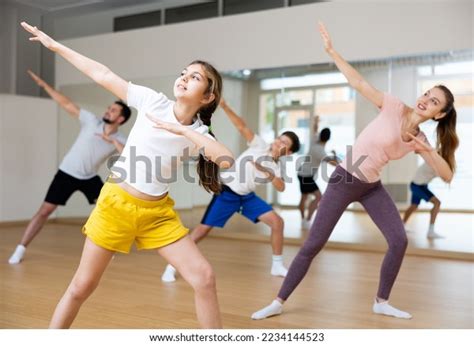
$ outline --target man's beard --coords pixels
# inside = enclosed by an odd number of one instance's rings
[[[102,119],[104,123],[105,122],[107,124],[114,124],[114,121],[112,121],[107,118],[103,117]]]

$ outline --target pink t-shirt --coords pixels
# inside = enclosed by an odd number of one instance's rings
[[[401,158],[412,151],[424,149],[415,141],[404,142],[401,137],[402,118],[406,105],[397,98],[389,94],[385,93],[381,110],[378,116],[366,126],[357,138],[355,143],[352,148],[352,155],[349,151],[341,166],[347,171],[359,179],[365,182],[375,182],[379,180],[382,169],[390,160],[396,160]],[[416,137],[426,142],[426,138],[423,132],[420,131]]]

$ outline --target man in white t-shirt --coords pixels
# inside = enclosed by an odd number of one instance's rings
[[[76,191],[81,191],[86,197],[90,204],[95,204],[103,184],[102,180],[97,174],[100,167],[105,161],[115,153],[120,153],[125,145],[126,137],[118,131],[118,127],[127,121],[131,114],[130,108],[121,101],[117,101],[108,107],[101,119],[85,109],[80,108],[68,98],[56,90],[32,72],[28,71],[33,80],[41,87],[68,113],[79,120],[81,127],[80,132],[73,145],[63,159],[46,195],[44,202],[29,223],[22,237],[21,241],[9,259],[9,264],[17,264],[21,262],[25,254],[26,248],[40,231],[50,215],[54,212],[59,205],[64,206],[72,194]]]
[[[311,226],[311,219],[314,213],[317,208],[322,196],[318,185],[316,184],[315,177],[322,162],[324,161],[334,166],[338,164],[338,159],[334,150],[332,156],[328,156],[325,149],[327,142],[330,140],[331,132],[329,128],[324,128],[319,133],[319,116],[315,117],[313,132],[314,134],[308,154],[304,158],[303,163],[298,167],[297,176],[300,187],[301,196],[298,208],[299,208],[302,220],[302,229],[309,229]],[[307,214],[305,215],[307,199],[314,196],[309,205]]]
[[[248,127],[242,118],[235,113],[222,99],[220,105],[231,121],[248,143],[249,148],[236,159],[234,165],[229,170],[221,172],[220,176],[223,188],[220,194],[214,195],[205,213],[201,222],[191,233],[191,237],[196,243],[201,240],[215,227],[224,227],[225,223],[236,213],[240,213],[254,223],[261,221],[271,227],[272,262],[271,275],[285,277],[288,270],[284,267],[282,258],[284,221],[273,209],[269,204],[256,195],[254,191],[259,184],[272,183],[276,190],[282,192],[285,188],[285,183],[281,176],[281,171],[279,158],[297,152],[300,147],[299,137],[293,132],[289,131],[283,133],[270,144],[268,144]],[[162,276],[162,281],[171,282],[175,280],[175,269],[169,264]]]
[[[410,184],[410,189],[412,193],[411,204],[404,214],[403,223],[406,224],[409,218],[417,209],[422,200],[432,203],[433,207],[430,212],[430,222],[427,234],[427,238],[431,239],[442,238],[442,236],[435,232],[434,228],[436,219],[440,209],[441,202],[432,192],[428,187],[428,185],[437,175],[434,169],[425,162],[419,166],[411,183]]]

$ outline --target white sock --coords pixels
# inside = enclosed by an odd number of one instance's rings
[[[26,247],[20,244],[19,246],[18,244],[14,252],[8,260],[9,264],[16,264],[20,263],[23,259],[26,249]]]
[[[282,312],[283,304],[278,301],[279,300],[273,300],[271,304],[260,310],[252,314],[251,318],[255,320],[258,320],[281,314]]]
[[[427,235],[428,238],[433,239],[438,238],[442,238],[444,237],[438,234],[434,231],[434,224],[430,224],[429,227]]]
[[[312,220],[303,219],[302,222],[302,228],[306,230],[309,230],[310,229],[312,224],[311,221]]]
[[[411,319],[412,315],[404,311],[395,308],[389,304],[388,305],[388,301],[381,302],[377,302],[375,299],[373,307],[373,312],[377,314],[379,314],[396,317],[396,318]]]
[[[272,258],[272,262],[271,275],[285,277],[287,274],[288,270],[284,267],[283,263],[283,259],[282,255],[273,255]]]
[[[177,279],[175,278],[176,270],[172,265],[168,264],[165,269],[164,273],[162,274],[161,279],[164,282],[173,282]]]

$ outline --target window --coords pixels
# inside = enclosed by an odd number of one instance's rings
[[[333,84],[346,84],[347,82],[346,78],[339,71],[334,73],[309,74],[304,76],[291,77],[273,78],[263,79],[260,84],[262,90],[271,90],[295,87],[300,87],[313,86]]]
[[[313,105],[313,90],[290,90],[283,92],[278,93],[276,96],[276,106],[290,106],[309,105]]]
[[[170,24],[195,20],[203,19],[207,18],[216,17],[218,12],[217,3],[215,0],[214,2],[210,2],[199,4],[181,7],[166,9],[165,12],[165,18],[166,24]]]
[[[326,152],[330,153],[333,149],[341,160],[345,156],[347,145],[352,145],[355,141],[355,93],[353,89],[347,86],[341,87],[331,87],[321,88],[316,90],[315,115],[320,115],[319,131],[326,127],[331,130],[331,138],[326,147]],[[328,164],[324,164],[318,171],[317,182],[318,186],[324,191],[327,185],[327,181],[334,168]]]
[[[257,1],[253,0],[224,0],[224,15],[230,15],[251,12],[283,7],[284,5],[284,0],[261,0]]]
[[[275,105],[275,100],[273,94],[263,94],[260,96],[259,109],[259,132],[262,138],[267,142],[273,141],[275,137],[274,126],[275,117],[274,113]]]
[[[290,6],[294,6],[307,4],[321,2],[325,0],[290,0]]]
[[[298,185],[297,174],[298,162],[302,162],[299,158],[307,152],[309,148],[310,135],[309,137],[310,128],[305,124],[310,123],[312,116],[312,106],[307,106],[296,105],[292,106],[287,106],[276,108],[277,114],[277,129],[279,134],[286,131],[292,131],[299,137],[301,146],[300,151],[289,156],[285,156],[280,158],[283,174],[293,182],[289,183],[286,183],[285,190],[282,192],[277,193],[278,204],[283,205],[289,205],[294,206],[298,205],[300,198],[299,183]]]
[[[291,89],[276,93],[264,93],[260,95],[259,127],[261,136],[268,142],[272,142],[275,137],[275,127],[278,134],[287,130],[297,133],[301,143],[301,148],[299,152],[290,156],[281,158],[285,169],[285,175],[291,179],[294,183],[288,183],[284,192],[276,194],[278,204],[288,206],[297,206],[300,199],[300,193],[296,175],[297,163],[301,161],[301,156],[307,154],[312,138],[311,128],[315,114],[320,115],[320,130],[328,126],[332,133],[331,138],[326,148],[327,153],[334,149],[341,158],[346,153],[346,145],[351,144],[355,141],[355,94],[347,85],[302,89]],[[334,168],[324,163],[317,175],[317,182],[324,192],[328,177]]]
[[[125,16],[114,18],[114,32],[142,28],[147,27],[156,26],[161,24],[161,11],[154,11],[150,12]]]
[[[456,172],[450,186],[438,178],[434,179],[430,184],[430,188],[433,192],[442,202],[442,208],[449,209],[474,210],[474,203],[472,190],[473,184],[473,157],[474,153],[473,146],[474,124],[474,87],[472,82],[474,75],[474,61],[462,62],[440,64],[418,68],[418,88],[419,94],[438,84],[444,84],[453,92],[457,114],[457,120],[456,131],[459,138],[460,144],[455,154],[457,166]],[[422,129],[426,134],[432,145],[436,144],[436,122],[432,121],[428,121],[421,125]],[[430,207],[428,204],[424,203],[420,207]],[[423,159],[419,156],[419,165]]]

